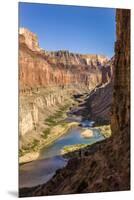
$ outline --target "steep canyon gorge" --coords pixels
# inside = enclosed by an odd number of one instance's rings
[[[115,46],[115,54],[113,58],[109,59],[105,56],[88,54],[84,55],[62,51],[49,52],[40,48],[38,43],[37,36],[24,28],[20,29],[19,36],[19,62],[20,72],[19,76],[20,88],[20,120],[19,124],[20,138],[20,162],[26,162],[38,158],[38,154],[33,156],[27,156],[32,150],[34,144],[35,150],[39,143],[41,148],[47,140],[43,141],[42,132],[47,135],[48,126],[47,121],[52,122],[48,117],[54,115],[55,112],[60,109],[67,111],[71,110],[76,116],[81,116],[85,119],[91,119],[95,121],[96,125],[111,124],[112,136],[91,146],[88,146],[73,153],[66,166],[62,169],[57,170],[55,175],[47,183],[39,185],[35,187],[25,188],[20,188],[20,196],[35,196],[95,192],[130,190],[130,112],[130,11],[123,9],[116,9],[116,34],[117,40]],[[74,101],[74,97],[79,96],[83,94],[84,100],[78,104]],[[72,110],[75,106],[77,109]]]
[[[19,76],[20,88],[20,120],[19,124],[20,136],[20,156],[27,152],[27,147],[31,146],[35,140],[40,142],[42,137],[42,132],[49,127],[43,122],[47,118],[53,114],[57,110],[67,104],[73,104],[73,95],[83,93],[89,93],[95,89],[102,87],[109,84],[111,85],[111,81],[113,74],[113,59],[109,60],[106,56],[98,55],[84,55],[72,53],[68,51],[64,51],[50,52],[44,50],[39,47],[37,36],[35,34],[24,28],[20,28],[19,35],[19,63],[20,71]],[[110,106],[111,101],[109,97],[108,105],[108,109],[106,112],[106,118],[108,117],[108,113]],[[26,155],[24,158],[20,158],[21,161],[25,160]],[[30,161],[29,155],[26,161]],[[107,104],[107,100],[105,105]],[[111,97],[110,95],[107,96]]]

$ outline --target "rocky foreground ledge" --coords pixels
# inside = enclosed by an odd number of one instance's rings
[[[48,183],[37,186],[38,187],[20,189],[20,197],[37,196],[51,195],[72,194],[79,193],[100,192],[117,191],[121,191],[130,190],[130,10],[124,9],[117,9],[116,14],[116,29],[117,39],[115,47],[115,53],[114,86],[112,111],[111,113],[112,121],[111,125],[112,131],[112,137],[105,140],[94,145],[94,147],[86,147],[85,153],[80,153],[77,158],[70,159],[66,167],[62,169],[57,171],[56,174]]]

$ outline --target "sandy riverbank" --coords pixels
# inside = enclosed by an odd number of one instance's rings
[[[58,139],[65,134],[73,127],[78,126],[79,123],[77,122],[69,122],[71,123],[66,123],[63,125],[57,125],[51,128],[50,132],[47,138],[41,140],[39,144],[37,144],[36,150],[32,151],[32,150],[29,152],[20,157],[19,158],[19,162],[20,164],[32,161],[38,159],[40,156],[40,150],[43,148],[47,147],[52,144]]]

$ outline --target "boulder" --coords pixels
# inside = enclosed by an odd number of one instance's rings
[[[93,130],[89,129],[85,129],[87,130],[84,130],[81,134],[82,137],[87,138],[93,137],[94,133],[93,135]]]

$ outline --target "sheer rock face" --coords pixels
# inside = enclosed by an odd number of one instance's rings
[[[21,105],[20,109],[19,114],[20,112],[20,118],[19,116],[20,124],[19,122],[20,135],[22,136],[30,130],[31,130],[35,127],[39,120],[38,118],[39,114],[38,107],[35,105],[37,104],[31,103],[30,104],[27,108],[28,109],[24,109]]]
[[[91,90],[97,86],[110,81],[112,74],[112,69],[109,61],[106,56],[98,55],[86,55],[70,53],[69,51],[63,51],[49,52],[42,49],[39,46],[38,40],[36,35],[28,30],[24,28],[20,28],[19,33],[19,72],[20,94],[20,121],[19,125],[20,129],[20,134],[25,135],[29,131],[33,130],[38,123],[40,119],[39,113],[51,106],[55,106],[59,101],[61,105],[67,97],[67,92],[69,98],[69,91],[65,91],[64,87],[70,87],[71,92],[78,87],[84,87]],[[52,88],[56,87],[60,87],[60,89],[53,89],[56,91],[50,94],[35,95],[40,98],[42,102],[40,105],[42,105],[42,109],[36,102],[36,97],[33,97],[33,91],[40,94],[40,88]],[[61,92],[58,91],[61,90]]]
[[[51,85],[65,85],[80,84],[84,84],[91,89],[102,82],[107,77],[102,76],[102,70],[104,71],[102,67],[105,65],[105,68],[107,68],[106,63],[108,62],[108,58],[104,56],[98,55],[84,55],[71,53],[67,51],[48,52],[39,48],[37,36],[26,29],[22,28],[19,35],[19,56],[20,78],[19,76],[20,82],[20,87],[21,91],[26,88],[42,86]],[[106,73],[110,73],[106,69]]]
[[[114,127],[113,132],[120,132],[124,127],[129,126],[130,120],[130,21],[129,19],[130,15],[129,11],[119,10],[116,17],[117,25],[116,29],[117,39],[115,46],[115,53],[116,51],[115,58],[115,66],[116,66],[114,70],[115,77],[114,78],[114,87],[113,106],[112,123],[112,127]]]
[[[130,10],[121,9],[117,9],[116,13],[117,29],[117,41],[115,47],[115,58],[114,81],[114,93],[113,97],[112,120],[112,137],[102,142],[100,142],[91,147],[87,147],[87,148],[78,152],[78,157],[71,159],[66,167],[62,169],[57,171],[56,175],[47,183],[43,185],[32,188],[25,188],[20,190],[20,196],[30,196],[47,195],[62,194],[77,193],[96,192],[113,191],[130,190],[130,140],[129,142],[130,134],[129,130],[130,120],[130,113],[129,115],[130,107],[130,43]]]
[[[111,107],[112,103],[113,87],[113,79],[114,79],[113,75],[114,61],[114,56],[107,64],[107,65],[102,67],[102,83],[100,84],[93,90],[92,91],[86,101],[85,106],[85,110],[83,110],[83,115],[85,115],[89,117],[89,119],[95,120],[95,122],[101,124],[110,123],[111,117]]]

